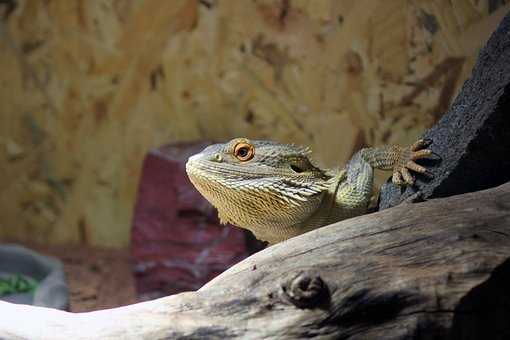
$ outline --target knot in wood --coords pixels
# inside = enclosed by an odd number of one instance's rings
[[[281,286],[282,294],[285,299],[294,305],[299,308],[313,308],[322,303],[326,300],[329,294],[329,290],[327,286],[317,273],[304,272],[300,272],[293,278]]]

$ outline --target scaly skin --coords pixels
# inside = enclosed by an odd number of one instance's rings
[[[418,159],[429,158],[432,152],[426,148],[428,141],[420,140],[409,147],[390,146],[363,149],[355,154],[343,170],[323,170],[313,165],[308,157],[309,151],[305,148],[268,141],[249,140],[245,138],[236,138],[227,143],[211,145],[198,154],[190,157],[186,165],[186,170],[191,181],[201,194],[217,208],[221,223],[229,223],[252,231],[257,238],[273,244],[303,233],[334,222],[366,213],[372,192],[373,182],[373,169],[393,170],[393,183],[400,185],[412,185],[414,181],[410,171],[430,175],[425,168],[415,163]]]

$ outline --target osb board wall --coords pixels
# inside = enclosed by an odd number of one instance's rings
[[[508,8],[504,1],[486,0],[390,0],[299,0],[277,1],[191,0],[153,1],[131,0],[20,0],[2,2],[0,24],[0,237],[57,243],[74,242],[105,246],[124,246],[128,245],[131,215],[143,158],[148,149],[165,143],[205,138],[223,140],[236,136],[266,138],[312,146],[317,161],[328,166],[344,162],[360,146],[412,142],[443,113],[471,70],[477,52]]]

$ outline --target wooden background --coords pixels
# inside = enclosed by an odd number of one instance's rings
[[[239,0],[145,0],[17,0],[12,7],[0,4],[0,237],[41,242],[123,247],[128,245],[132,211],[143,158],[148,149],[172,142],[206,138],[220,140],[244,136],[310,145],[318,162],[327,166],[345,162],[353,152],[362,146],[389,143],[410,143],[441,116],[470,72],[478,51],[510,6],[502,0],[357,0]]]

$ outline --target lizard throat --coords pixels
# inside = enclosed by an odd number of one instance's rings
[[[298,198],[297,193],[294,199],[289,193],[296,188],[288,188],[288,192],[284,194],[285,186],[270,178],[258,178],[246,179],[246,173],[239,177],[234,174],[222,176],[220,172],[207,170],[211,165],[205,166],[196,162],[187,161],[186,170],[192,183],[196,188],[218,211],[219,218],[222,223],[230,223],[236,226],[248,229],[254,233],[257,238],[274,244],[293,235],[301,234],[301,226],[313,213],[321,203],[323,194],[319,193]]]

